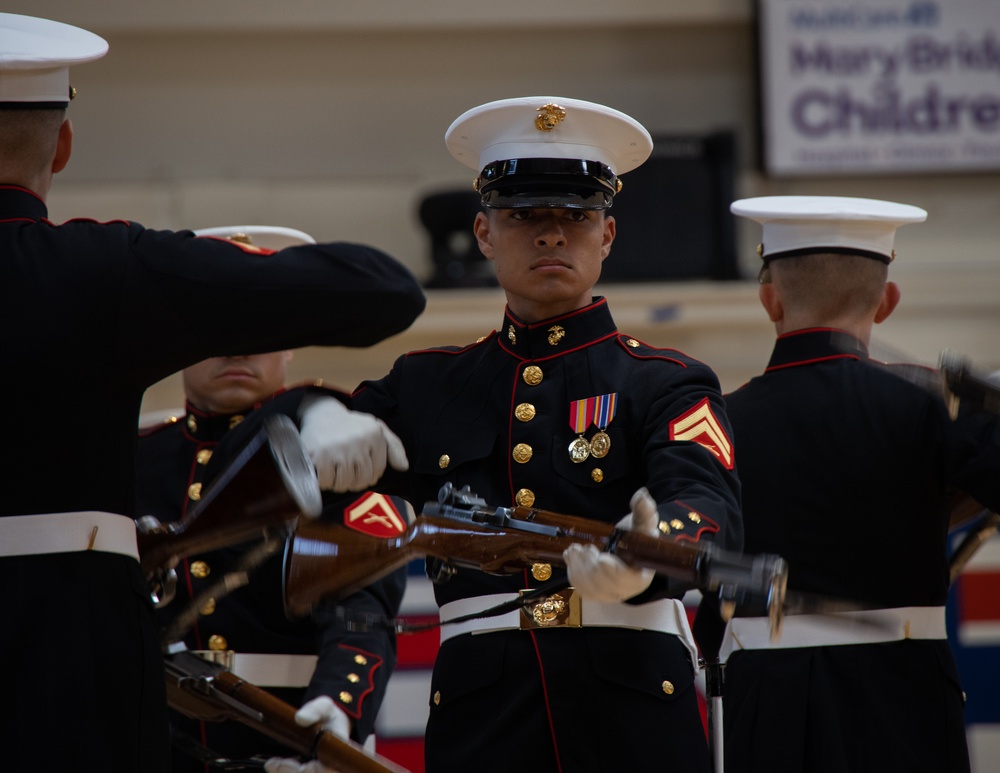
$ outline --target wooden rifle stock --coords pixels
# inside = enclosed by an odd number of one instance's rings
[[[158,571],[171,569],[183,558],[196,552],[204,552],[240,543],[258,536],[267,528],[285,525],[302,513],[313,516],[321,511],[321,497],[314,468],[303,447],[296,427],[288,417],[280,414],[268,418],[264,427],[216,477],[194,509],[181,522],[162,524],[148,516],[137,521],[140,564],[148,578]]]
[[[465,489],[455,493],[448,484],[442,490],[438,503],[429,503],[404,533],[390,538],[373,537],[338,524],[300,523],[286,542],[284,562],[284,599],[289,615],[302,616],[323,597],[341,598],[403,566],[414,558],[431,557],[494,574],[512,574],[536,562],[563,565],[562,552],[572,543],[594,544],[599,550],[611,552],[630,565],[651,569],[708,591],[729,588],[743,601],[754,599],[773,614],[780,614],[787,578],[785,562],[777,556],[744,556],[717,549],[714,545],[681,543],[614,527],[601,521],[524,507],[489,509]],[[446,504],[445,499],[458,496],[459,505]]]
[[[237,721],[277,741],[303,757],[314,758],[339,773],[409,773],[405,769],[382,757],[370,754],[360,745],[338,737],[318,724],[307,727],[298,726],[294,717],[296,709],[265,690],[243,680],[233,673],[190,652],[182,651],[165,657],[167,697],[170,707],[191,718],[204,721]]]

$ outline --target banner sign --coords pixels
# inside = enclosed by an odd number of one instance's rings
[[[760,58],[762,131],[765,170],[772,175],[840,174],[989,170],[1000,168],[1000,0],[758,0],[758,41]]]

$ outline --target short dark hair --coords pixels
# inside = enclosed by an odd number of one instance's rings
[[[782,302],[789,311],[806,310],[828,316],[844,314],[867,314],[878,306],[887,277],[888,265],[863,255],[836,253],[813,253],[776,259],[768,263],[769,278],[781,291]]]

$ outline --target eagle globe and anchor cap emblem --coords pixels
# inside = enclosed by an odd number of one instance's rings
[[[548,103],[537,109],[539,114],[535,119],[535,125],[538,130],[543,131],[552,131],[559,123],[565,119],[567,113],[566,109],[554,103]]]

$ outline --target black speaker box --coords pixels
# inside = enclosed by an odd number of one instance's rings
[[[616,218],[617,236],[602,271],[601,282],[634,282],[648,280],[697,279],[729,280],[740,278],[736,254],[734,219],[728,208],[733,200],[735,171],[735,138],[733,132],[721,132],[700,136],[655,136],[653,153],[644,164],[622,176],[623,187],[609,212]]]

